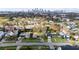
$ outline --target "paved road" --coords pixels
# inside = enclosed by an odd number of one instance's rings
[[[64,50],[79,50],[79,46],[73,46],[67,45],[65,46],[61,46],[61,49]]]
[[[20,37],[19,37],[17,42],[15,43],[21,43],[22,42],[22,38]],[[17,45],[16,50],[18,50],[23,46],[18,46]]]
[[[27,46],[38,45],[41,46],[39,45],[51,46],[51,45],[54,46],[60,46],[71,45],[68,43],[31,43],[22,42],[18,43],[2,43],[1,42],[0,47],[11,46]]]

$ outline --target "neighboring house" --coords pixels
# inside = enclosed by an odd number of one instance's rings
[[[69,22],[71,20],[68,18],[62,18],[62,22],[63,21]]]
[[[73,19],[78,20],[79,20],[79,17],[76,17]]]
[[[5,31],[14,31],[14,26],[5,26]]]
[[[60,31],[60,25],[58,25],[54,23],[51,24],[51,29],[55,31]]]
[[[76,28],[76,24],[74,22],[70,22],[66,25],[70,27],[70,29],[72,29]]]
[[[76,40],[78,40],[79,36],[77,35],[75,35],[74,38]]]

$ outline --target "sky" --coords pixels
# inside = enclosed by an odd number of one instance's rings
[[[30,8],[34,8],[32,7],[37,8],[39,8],[37,7],[42,8],[79,8],[79,0],[0,0],[0,8],[27,8],[25,7]]]
[[[0,11],[22,11],[23,10],[26,11],[27,9],[30,9],[30,8],[42,8],[47,10],[67,10],[67,11],[75,11],[75,12],[79,12],[79,0],[2,0],[0,1]],[[26,8],[27,8],[27,9]]]

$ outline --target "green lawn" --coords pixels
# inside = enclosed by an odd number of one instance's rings
[[[0,50],[16,50],[16,46],[8,46],[6,47],[0,47]]]
[[[39,39],[31,38],[26,38],[21,41],[23,42],[40,42],[40,40]]]
[[[14,42],[11,41],[9,42],[2,42],[5,43],[16,43],[16,40],[15,42],[13,41]]]
[[[19,49],[21,50],[48,50],[50,48],[47,46],[23,46]],[[39,48],[40,48],[41,49],[39,49]]]
[[[48,38],[45,36],[41,37],[44,39],[44,43],[45,41],[46,43]]]
[[[63,43],[66,42],[66,39],[64,39],[60,37],[54,37],[56,38],[52,38],[52,42],[61,43],[59,42]]]

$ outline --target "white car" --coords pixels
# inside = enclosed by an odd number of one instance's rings
[[[0,39],[5,33],[2,31],[0,31]]]
[[[29,38],[30,36],[30,34],[28,33],[21,33],[20,36],[22,36],[26,38]]]
[[[15,34],[12,32],[6,32],[8,33],[4,36],[13,36]]]

